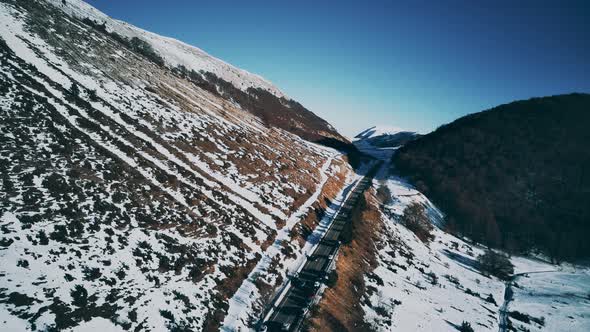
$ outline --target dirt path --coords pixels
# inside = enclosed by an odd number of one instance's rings
[[[505,282],[504,302],[503,303],[499,310],[499,332],[506,332],[508,327],[508,315],[509,311],[508,310],[509,303],[513,300],[513,294],[512,287],[513,283],[517,276],[513,276],[510,280]]]
[[[512,275],[505,283],[504,301],[502,305],[499,310],[499,332],[507,332],[508,328],[509,304],[513,299],[514,291],[513,293],[512,287],[514,283],[519,277],[530,274],[540,273],[544,273],[559,272],[555,270],[550,270],[548,271],[542,271],[524,272]]]

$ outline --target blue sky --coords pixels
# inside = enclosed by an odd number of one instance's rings
[[[518,99],[573,92],[590,92],[590,1],[489,1],[414,1],[410,4],[392,1],[219,1],[93,0],[88,2],[110,16],[124,20],[145,29],[182,40],[228,62],[269,79],[288,95],[327,120],[345,134],[351,136],[372,125],[386,125],[427,132],[458,117]]]

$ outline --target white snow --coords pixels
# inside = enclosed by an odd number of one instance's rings
[[[25,320],[17,317],[13,315],[4,307],[0,305],[0,327],[2,331],[11,332],[16,332],[25,331],[29,330],[29,323]]]
[[[0,306],[0,322],[9,326],[32,325],[11,317],[19,310],[36,312],[52,302],[42,289],[56,289],[54,296],[70,307],[72,286],[81,285],[101,303],[113,288],[121,290],[115,320],[91,319],[72,330],[113,330],[120,323],[138,324],[128,320],[128,314],[136,310],[138,322],[145,322],[145,329],[164,330],[169,323],[161,314],[161,310],[168,310],[178,319],[197,328],[215,308],[212,299],[219,294],[217,283],[229,277],[220,268],[234,268],[256,258],[262,244],[275,234],[278,221],[287,224],[279,232],[277,241],[300,249],[287,233],[309,208],[330,176],[343,167],[332,164],[338,154],[333,150],[317,146],[281,130],[265,128],[256,118],[224,100],[157,69],[144,76],[127,62],[132,55],[128,50],[115,50],[92,31],[60,17],[98,44],[75,54],[76,63],[56,50],[51,42],[36,35],[25,20],[27,13],[3,2],[0,6],[0,36],[24,63],[34,65],[35,71],[3,54],[0,77],[7,80],[11,90],[45,98],[30,114],[40,114],[37,121],[24,124],[28,143],[17,150],[32,160],[41,155],[49,155],[51,168],[33,176],[30,185],[23,185],[20,176],[40,171],[36,166],[9,174],[17,192],[4,201],[10,206],[1,216],[1,223],[12,231],[4,237],[17,240],[0,252],[0,288],[9,293],[15,291],[40,300],[24,309],[8,304]],[[43,182],[51,171],[85,188],[70,198],[85,213],[84,228],[101,229],[84,235],[81,243],[68,244],[66,253],[55,254],[67,248],[50,238],[48,245],[38,245],[36,238],[42,230],[49,236],[59,226],[67,225],[69,220],[60,214],[66,207],[64,200],[54,197]],[[70,137],[73,131],[77,135],[71,141],[77,154],[89,163],[90,179],[68,176],[72,166],[50,148],[56,145],[55,135],[46,131],[46,124],[54,122],[55,131]],[[168,251],[159,235],[168,236],[174,244],[182,245],[204,268],[197,282],[188,269],[161,271],[158,262],[161,257],[176,259],[184,253]],[[29,120],[19,107],[19,101],[7,94],[0,97],[2,116],[17,115]],[[101,202],[130,218],[128,224],[116,217],[107,224],[96,207]],[[133,170],[133,181],[109,180],[106,175],[114,164],[124,171]],[[24,191],[33,188],[40,197],[38,211],[26,211]],[[41,329],[54,327],[56,316],[49,309],[33,321]],[[89,104],[83,108],[65,96],[74,82],[80,89],[80,97]],[[21,215],[50,214],[31,228],[22,227]],[[138,208],[155,219],[153,226],[161,229],[144,228],[135,217]],[[82,267],[97,268],[105,279],[91,281],[85,278]],[[97,50],[116,55],[117,63],[95,62]],[[11,142],[20,137],[16,129],[0,125],[3,136]],[[142,261],[137,257],[140,244],[147,244],[154,257]],[[136,196],[114,203],[113,194],[120,191]],[[106,248],[117,249],[109,257],[109,265],[101,264]],[[2,146],[0,158],[9,157],[12,146]],[[189,301],[189,306],[175,298],[174,292],[181,292]],[[303,198],[293,213],[289,213],[296,198]],[[23,75],[35,84],[23,83],[16,78]],[[276,259],[283,260],[283,254],[275,246]],[[93,90],[99,100],[91,100],[88,90]],[[106,285],[102,280],[118,280],[116,285]],[[136,304],[125,303],[129,296],[138,300]],[[24,259],[28,261],[28,268],[17,265]],[[199,142],[206,142],[207,150],[199,148]],[[184,224],[189,230],[186,234],[179,231]],[[202,225],[214,226],[211,234]],[[121,270],[126,271],[123,278],[116,274]],[[123,223],[114,229],[109,223]],[[68,1],[88,9],[83,3]],[[73,270],[68,269],[70,263],[77,267]],[[154,192],[165,194],[155,198]]]
[[[355,136],[353,140],[361,140],[380,136],[385,135],[392,135],[397,133],[407,131],[401,128],[393,126],[373,126],[363,131]]]
[[[246,91],[249,87],[257,88],[261,88],[270,92],[278,97],[283,97],[287,98],[280,90],[271,83],[260,76],[238,68],[212,56],[200,49],[175,39],[158,35],[144,30],[122,21],[111,18],[85,2],[81,0],[68,0],[64,7],[61,0],[46,0],[67,13],[80,19],[89,18],[100,23],[104,22],[109,31],[113,31],[126,37],[137,37],[149,42],[152,46],[165,60],[167,64],[173,67],[180,65],[184,66],[190,70],[192,69],[198,72],[201,70],[213,73],[219,77],[231,83],[237,88]]]
[[[508,311],[516,311],[544,321],[542,325],[537,322],[532,321],[528,323],[511,318],[513,325],[535,331],[590,331],[590,269],[586,267],[578,267],[567,264],[560,266],[544,263],[534,262],[536,266],[527,273],[518,277],[515,281],[516,286],[512,288],[514,292],[513,300],[508,307]]]
[[[228,300],[229,308],[221,329],[224,331],[244,331],[249,329],[247,321],[253,309],[254,304],[260,295],[255,283],[257,278],[261,275],[268,272],[270,265],[275,258],[280,256],[283,242],[289,240],[291,230],[307,212],[312,204],[316,202],[323,189],[324,186],[328,179],[328,169],[337,155],[331,155],[324,163],[321,168],[321,180],[314,192],[288,219],[284,227],[280,230],[272,245],[264,252],[262,257],[246,279],[242,283],[240,287],[231,299]],[[298,259],[286,265],[288,271],[283,271],[284,274],[294,272],[294,268],[298,267],[302,258],[309,248],[304,247],[303,251],[298,253]],[[324,228],[324,224],[317,227]]]
[[[414,234],[397,222],[405,207],[414,201],[426,206],[433,223],[440,224],[441,214],[427,198],[406,183],[396,178],[389,178],[385,183],[391,191],[394,201],[385,207],[391,216],[385,219],[387,231],[383,236],[397,243],[394,247],[388,241],[379,251],[379,265],[373,272],[383,280],[384,285],[380,286],[366,277],[365,281],[379,290],[371,298],[372,308],[364,306],[367,321],[371,323],[376,330],[383,331],[397,330],[404,331],[456,331],[455,327],[447,323],[460,324],[464,321],[470,322],[475,329],[497,330],[495,306],[483,301],[490,293],[498,303],[503,297],[504,283],[494,278],[485,277],[471,267],[452,257],[453,254],[463,258],[467,261],[474,261],[483,250],[465,242],[435,227],[433,231],[435,239],[428,244],[423,243]],[[391,324],[386,324],[389,320],[379,315],[375,308],[380,308],[392,313]],[[433,285],[427,274],[434,274],[438,281]],[[413,256],[410,260],[399,253],[404,251]],[[481,295],[475,296],[467,294],[467,289]],[[489,318],[490,310],[495,313]],[[476,321],[486,326],[476,325]],[[398,305],[393,301],[402,301]],[[392,257],[390,252],[397,252]]]
[[[385,206],[384,220],[386,227],[378,255],[379,265],[373,272],[383,280],[382,286],[370,278],[364,278],[367,284],[378,289],[370,298],[371,306],[363,305],[366,320],[376,331],[457,331],[456,327],[464,321],[469,322],[475,331],[498,331],[499,310],[504,298],[505,283],[497,278],[483,276],[473,264],[485,248],[458,238],[442,230],[444,215],[422,194],[401,178],[394,175],[387,175],[384,167],[374,183],[375,187],[387,186],[391,192],[393,201]],[[510,318],[514,326],[536,331],[590,331],[590,268],[568,265],[555,265],[530,257],[512,256],[511,261],[515,266],[515,274],[525,274],[517,277],[513,300],[508,307],[508,311],[518,311],[537,318],[544,317],[545,327],[534,323],[526,324]],[[397,221],[406,206],[414,202],[424,205],[432,223],[436,225],[433,231],[434,240],[426,245]],[[356,144],[365,152],[388,162],[396,149],[381,149],[363,144]],[[491,294],[497,305],[484,300]],[[437,282],[433,284],[429,275],[437,275]],[[383,317],[382,312],[390,313],[391,317]]]
[[[93,317],[90,321],[82,323],[74,328],[66,330],[68,332],[125,332],[125,330],[119,326],[115,325],[108,320],[100,317]]]

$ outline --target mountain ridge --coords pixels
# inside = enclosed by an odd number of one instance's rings
[[[42,1],[6,1],[0,1],[0,260],[0,317],[34,329],[71,329],[98,320],[125,329],[168,329],[217,330],[228,310],[228,301],[264,256],[275,263],[264,266],[255,286],[259,292],[248,315],[255,316],[260,306],[302,256],[309,236],[320,222],[328,203],[356,178],[345,156],[333,149],[310,142],[280,127],[270,126],[232,100],[201,87],[166,66],[154,62],[146,45],[103,31]]]
[[[585,143],[590,141],[586,128],[590,122],[590,94],[575,93],[517,101],[463,117],[403,146],[394,157],[395,165],[423,191],[432,196],[451,217],[451,227],[477,240],[518,252],[541,249],[556,259],[583,257],[590,251],[585,240],[590,232],[590,225],[584,222],[588,213],[587,205],[588,178],[583,170],[590,165],[590,158]]]
[[[234,66],[218,58],[212,56],[203,50],[199,48],[172,37],[162,36],[135,26],[122,20],[114,19],[82,0],[68,0],[64,3],[60,0],[45,0],[61,10],[81,20],[87,18],[106,25],[107,28],[128,38],[134,37],[147,38],[154,48],[163,55],[172,67],[181,65],[197,71],[203,70],[213,73],[230,82],[240,89],[246,90],[250,87],[265,89],[280,98],[288,98],[283,92],[266,79],[259,75]],[[241,79],[242,74],[245,78],[252,78],[248,81]]]
[[[358,148],[361,150],[365,149],[384,148],[398,148],[409,142],[418,138],[421,136],[419,133],[411,131],[406,131],[397,127],[377,126],[373,126],[361,132],[355,136],[353,143]]]
[[[362,131],[353,137],[355,140],[359,140],[372,138],[385,135],[392,135],[396,134],[400,132],[410,132],[412,131],[407,131],[401,128],[393,126],[379,126],[375,125]]]
[[[143,50],[146,56],[167,67],[213,93],[226,94],[224,98],[232,100],[248,111],[262,119],[264,123],[270,126],[276,126],[301,136],[305,139],[338,148],[339,144],[330,144],[330,139],[335,139],[343,144],[348,153],[356,153],[345,137],[338,133],[333,126],[286,95],[270,82],[261,76],[236,67],[207,53],[201,49],[171,37],[165,37],[134,26],[126,22],[111,18],[82,0],[69,0],[65,2],[58,0],[44,0],[59,10],[91,26],[100,32],[110,35],[124,44]]]

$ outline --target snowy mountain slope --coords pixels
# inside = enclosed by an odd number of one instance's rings
[[[586,259],[590,252],[590,203],[590,179],[583,170],[590,169],[590,150],[587,143],[590,139],[590,133],[587,129],[590,123],[590,94],[572,93],[516,101],[464,116],[424,136],[401,147],[393,158],[400,173],[407,177],[446,211],[455,230],[487,245],[524,254],[540,250],[556,260]]]
[[[353,138],[356,140],[362,140],[376,137],[384,135],[392,135],[396,134],[400,132],[404,132],[406,131],[398,127],[390,126],[374,126],[365,130],[364,130],[358,134]]]
[[[433,231],[434,239],[428,244],[423,243],[410,231],[398,222],[405,206],[413,201],[432,207],[431,203],[420,193],[399,178],[392,177],[384,183],[393,193],[393,201],[386,206],[385,226],[387,230],[384,234],[378,256],[379,263],[377,268],[365,277],[367,288],[373,289],[368,302],[363,307],[366,321],[377,331],[403,330],[408,331],[454,331],[464,322],[469,323],[475,331],[499,331],[499,310],[504,299],[505,283],[496,278],[483,275],[477,268],[477,257],[484,252],[485,247],[465,241],[436,227]],[[517,330],[544,331],[586,331],[590,323],[590,299],[588,293],[590,268],[568,264],[555,265],[525,257],[512,256],[511,260],[515,267],[516,278],[513,299],[507,307],[509,324]],[[438,213],[431,214],[432,221],[438,224]]]
[[[0,1],[0,324],[25,327],[30,330],[63,329],[90,326],[104,329],[163,330],[167,329],[216,330],[228,311],[228,301],[264,255],[280,263],[264,273],[265,281],[255,283],[262,293],[273,292],[286,268],[301,256],[306,244],[299,224],[311,218],[353,178],[350,168],[341,153],[306,141],[286,131],[264,125],[259,118],[245,111],[233,102],[200,87],[129,48],[109,34],[101,32],[41,1]],[[268,251],[277,242],[282,249],[269,256]]]
[[[457,331],[464,322],[470,324],[474,331],[503,331],[499,323],[508,283],[483,273],[479,269],[478,257],[486,248],[467,239],[458,238],[444,230],[444,215],[419,191],[397,175],[394,168],[386,164],[374,182],[374,195],[369,195],[364,211],[371,212],[357,220],[360,231],[349,245],[345,245],[338,257],[336,285],[329,289],[314,312],[307,326],[313,331],[339,331],[360,326],[364,329],[378,331]],[[509,258],[514,265],[515,278],[512,299],[506,307],[509,323],[515,330],[548,331],[586,331],[590,320],[590,300],[588,296],[590,267],[567,264],[555,265],[533,258],[513,256]],[[415,202],[424,207],[427,215],[434,226],[431,241],[424,241],[400,222],[406,207]],[[390,161],[395,149],[379,149],[362,140],[355,143],[362,151],[386,162]],[[358,243],[364,243],[367,252],[357,253]],[[363,267],[359,269],[349,266],[358,261]]]
[[[379,265],[373,272],[379,279],[366,279],[368,285],[376,290],[369,296],[371,305],[365,305],[366,318],[377,330],[434,331],[456,331],[455,325],[461,325],[463,321],[469,322],[476,331],[498,331],[497,316],[498,306],[492,302],[501,303],[505,286],[502,281],[484,276],[467,263],[475,261],[477,256],[483,252],[481,248],[465,242],[437,228],[433,230],[434,239],[428,244],[423,243],[409,230],[397,222],[404,209],[409,203],[416,202],[430,206],[431,216],[436,223],[440,223],[440,216],[426,198],[410,186],[399,179],[391,178],[384,183],[392,191],[393,201],[385,207],[389,214],[384,216],[387,232],[378,254]]]
[[[48,2],[79,19],[88,18],[100,23],[105,23],[107,29],[129,38],[137,37],[148,41],[165,60],[168,65],[175,67],[181,65],[198,72],[202,70],[213,73],[219,77],[231,83],[238,88],[245,91],[249,88],[260,88],[268,91],[280,98],[286,96],[270,82],[259,76],[233,66],[208,54],[199,48],[192,46],[175,39],[161,36],[144,30],[122,21],[111,18],[82,0],[68,0],[64,3],[60,0],[48,0]]]
[[[415,132],[407,131],[395,127],[375,126],[361,132],[355,136],[354,144],[360,149],[385,148],[396,148],[405,144],[421,136],[421,135]]]
[[[266,125],[281,128],[300,136],[307,140],[321,142],[325,145],[331,141],[326,139],[335,139],[343,144],[348,144],[347,140],[336,131],[330,124],[285,95],[276,87],[262,77],[235,67],[211,56],[198,48],[192,46],[172,38],[165,37],[146,31],[124,22],[113,19],[81,0],[71,0],[64,3],[60,0],[47,0],[60,10],[106,34],[138,50],[158,64],[168,67],[177,74],[185,77],[195,84],[236,104],[243,109],[259,117]],[[329,146],[338,147],[333,144]]]

